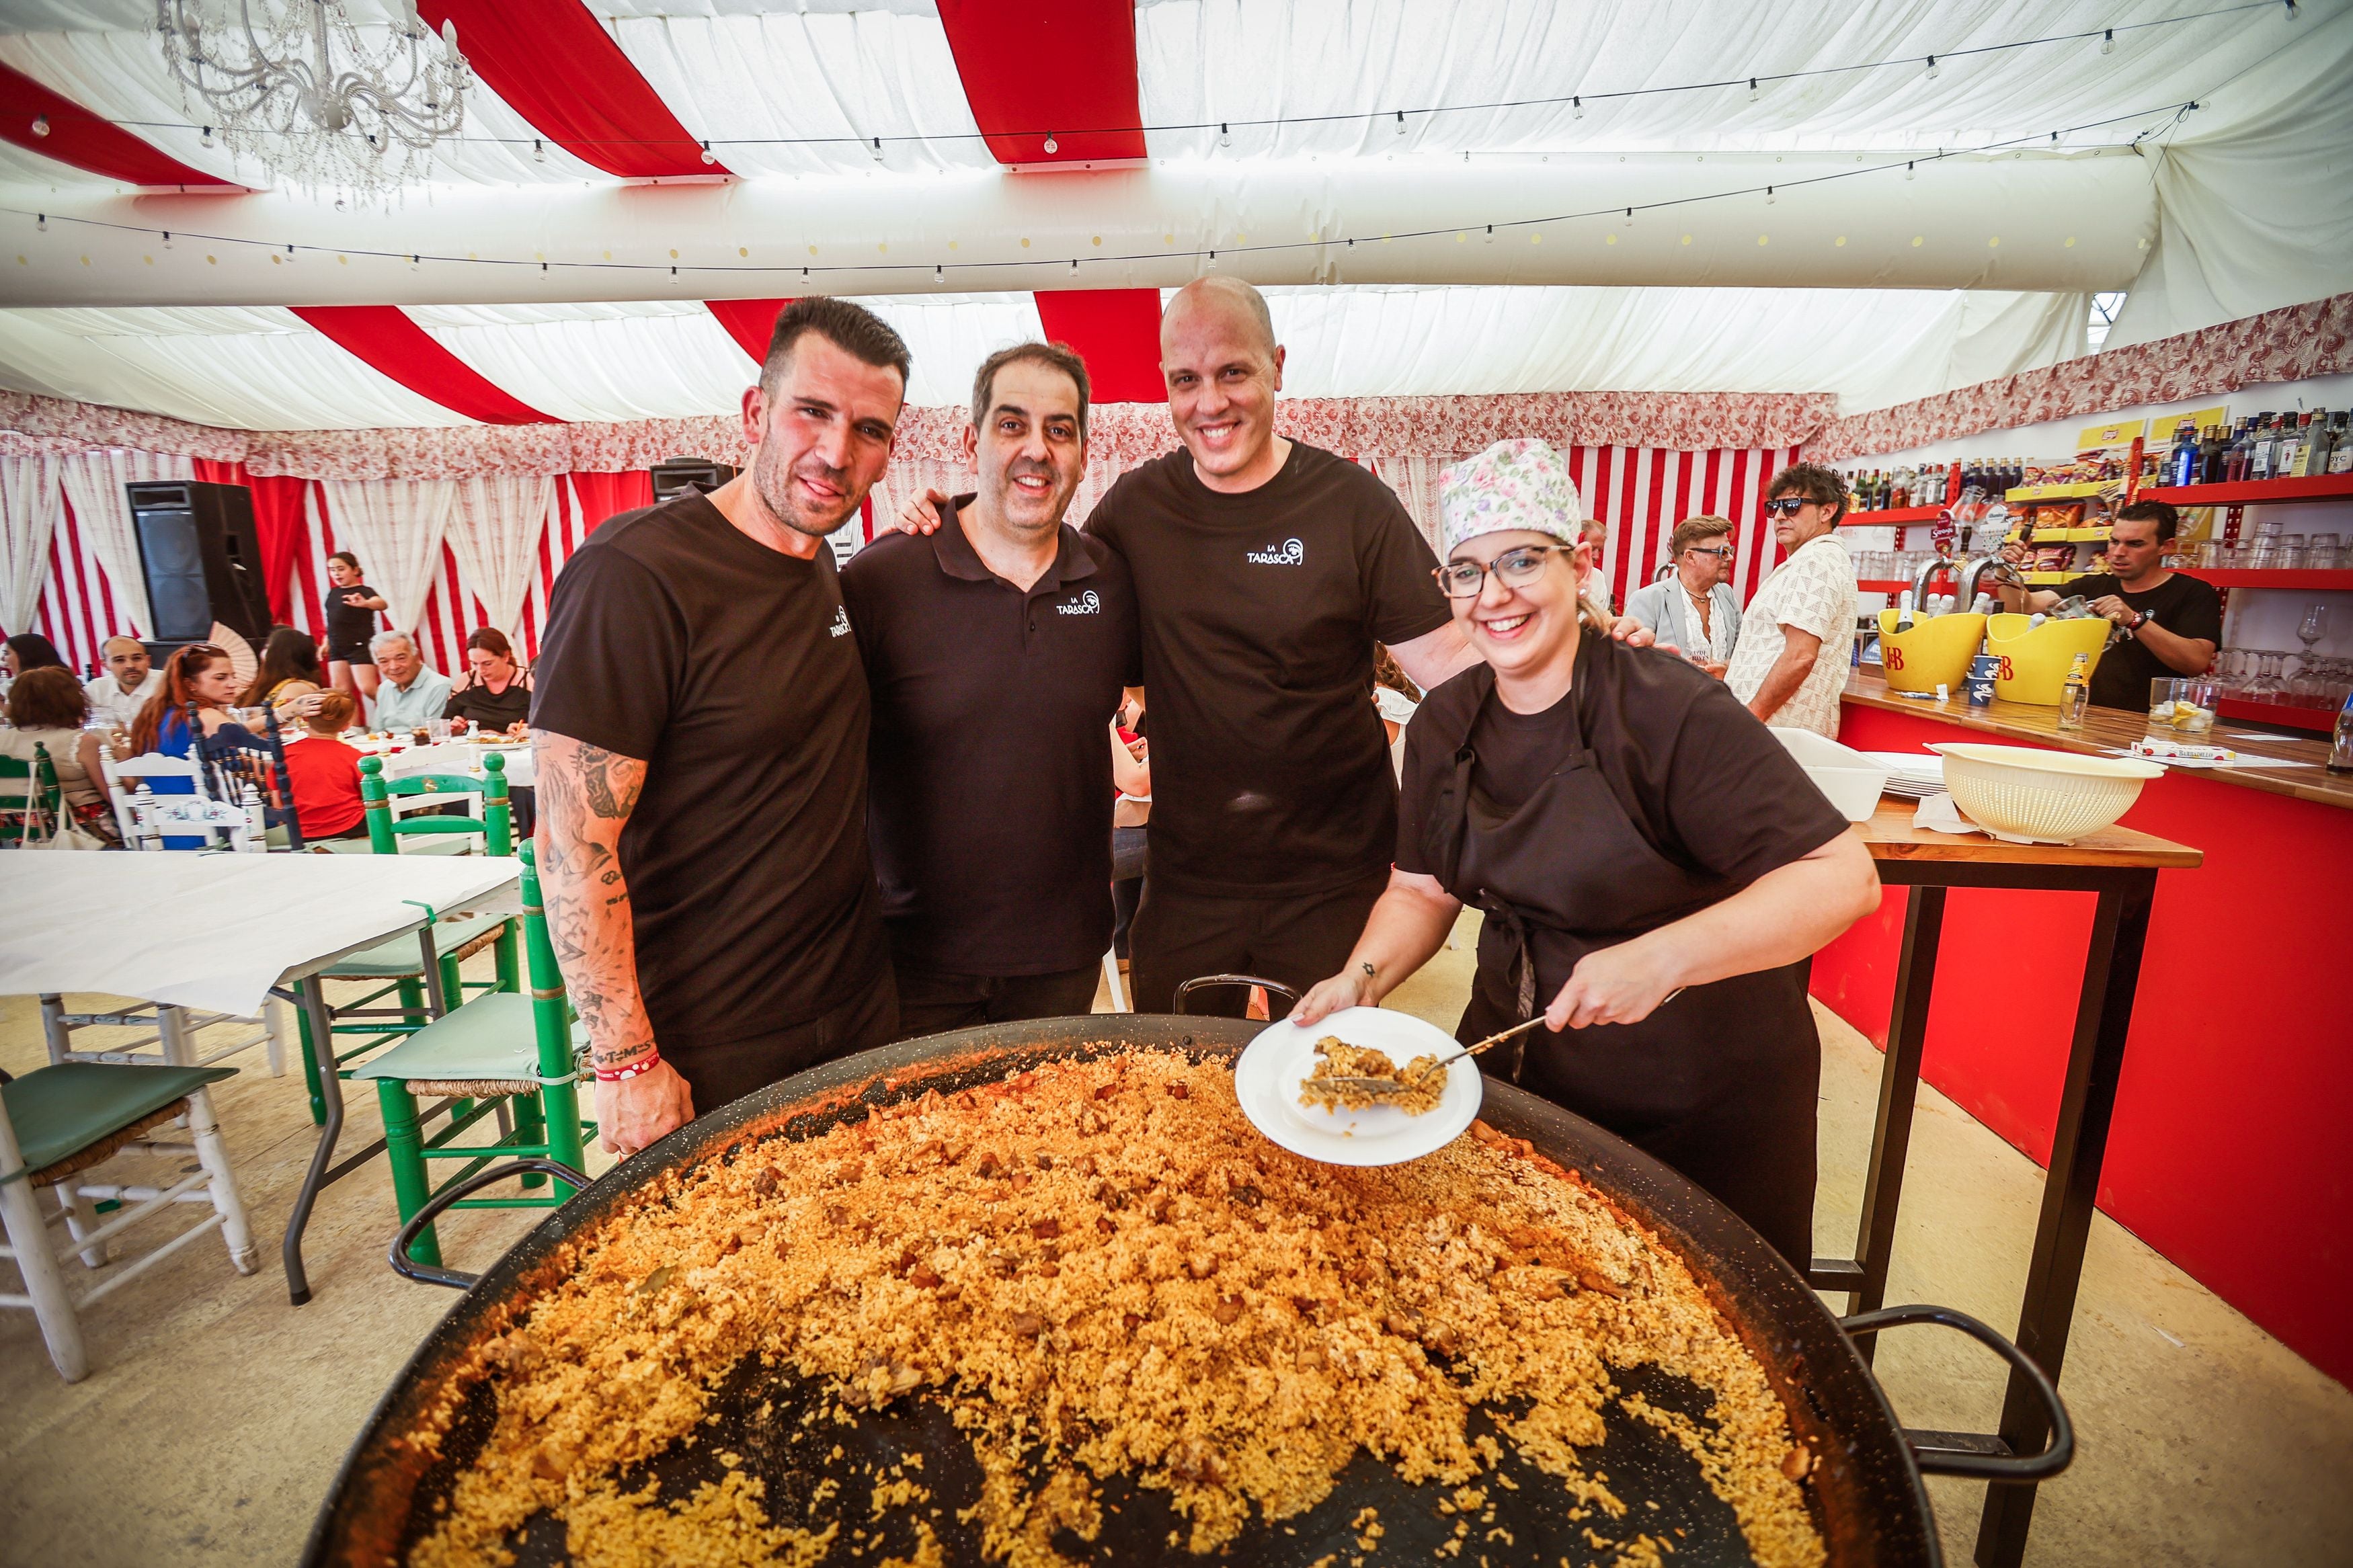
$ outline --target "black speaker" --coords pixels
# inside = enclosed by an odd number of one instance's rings
[[[216,622],[229,626],[259,648],[271,628],[264,571],[252,510],[250,491],[245,487],[191,481],[144,481],[125,486],[157,641],[176,643],[206,638]]]
[[[653,501],[659,504],[692,490],[707,493],[735,477],[738,470],[731,466],[699,458],[673,458],[653,466],[650,470]]]

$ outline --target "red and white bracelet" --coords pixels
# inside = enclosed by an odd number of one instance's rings
[[[595,1069],[595,1077],[597,1082],[617,1082],[643,1075],[660,1064],[661,1059],[658,1053],[650,1053],[645,1057],[625,1067],[613,1069],[599,1068]]]

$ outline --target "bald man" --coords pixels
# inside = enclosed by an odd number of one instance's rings
[[[153,669],[149,651],[139,640],[127,637],[108,637],[102,647],[109,673],[88,682],[84,689],[93,713],[107,716],[128,731],[140,711],[162,683],[162,672]]]
[[[1435,559],[1394,492],[1363,467],[1273,431],[1285,358],[1262,295],[1239,279],[1211,276],[1187,286],[1171,300],[1161,323],[1161,367],[1181,448],[1126,473],[1096,505],[1085,531],[1116,548],[1131,565],[1142,626],[1155,792],[1145,889],[1131,930],[1132,977],[1138,1011],[1166,1011],[1183,979],[1217,973],[1250,973],[1303,990],[1342,966],[1389,875],[1396,837],[1396,791],[1383,727],[1370,700],[1374,643],[1386,643],[1412,679],[1429,689],[1474,660],[1434,582]],[[1233,989],[1200,996],[1196,1009],[1240,1014],[1246,997]]]

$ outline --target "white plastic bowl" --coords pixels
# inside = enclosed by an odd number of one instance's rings
[[[2117,759],[2033,748],[1963,742],[1935,742],[1930,748],[1943,755],[1945,782],[1956,805],[1966,816],[1999,837],[2023,842],[2067,844],[2115,823],[2134,803],[2146,782],[2165,773],[2159,765],[2134,759]]]
[[[1775,726],[1771,731],[1835,808],[1851,822],[1867,822],[1874,814],[1889,776],[1889,769],[1864,753],[1808,730]]]

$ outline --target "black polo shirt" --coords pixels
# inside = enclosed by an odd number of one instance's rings
[[[1055,562],[1026,592],[992,574],[975,551],[957,516],[929,536],[893,534],[865,547],[843,570],[840,584],[871,689],[869,826],[886,926],[900,959],[949,973],[1004,977],[1057,973],[1096,962],[1109,946],[1113,914],[1109,891],[1113,784],[1107,727],[1127,686],[1142,683],[1134,599],[1126,563],[1102,542],[1062,526]]]

